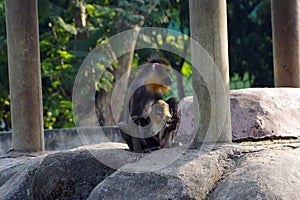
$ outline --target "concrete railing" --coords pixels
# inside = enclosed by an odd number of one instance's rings
[[[44,131],[45,145],[45,151],[51,151],[62,150],[74,148],[82,146],[88,142],[85,141],[83,145],[83,143],[78,133],[76,128],[71,128],[67,129],[52,129]],[[89,133],[87,134],[92,134],[91,137],[97,137],[97,134],[101,134],[100,130],[102,129],[104,133],[110,141],[115,142],[121,142],[121,139],[118,126],[103,126],[105,127],[91,128],[79,128],[84,132]],[[12,145],[12,132],[0,132],[0,154],[3,154],[11,149]],[[92,141],[87,144],[92,144],[94,142]]]

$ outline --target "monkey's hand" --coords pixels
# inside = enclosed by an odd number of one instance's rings
[[[154,146],[152,147],[146,148],[141,152],[144,153],[151,153],[153,151],[159,150],[162,148],[159,146]]]
[[[132,116],[131,119],[135,124],[143,127],[148,125],[152,122],[151,121],[149,117],[145,118],[142,116]]]
[[[121,122],[118,124],[120,129],[124,132],[130,135],[130,129],[127,123],[123,122]]]
[[[140,124],[140,121],[144,118],[140,116],[132,116],[131,118],[134,123],[138,125]]]
[[[140,159],[144,157],[144,154],[138,153],[134,153],[133,158],[129,161],[132,163],[138,162]]]

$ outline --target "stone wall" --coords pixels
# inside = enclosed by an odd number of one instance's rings
[[[71,128],[67,129],[57,129],[45,130],[45,150],[48,151],[55,151],[75,148],[81,146],[83,146],[83,143],[80,138],[76,128]],[[102,129],[104,133],[109,140],[113,142],[121,142],[121,139],[119,135],[119,130],[117,126],[107,126],[100,128],[82,128],[80,129],[84,131],[86,129],[86,132],[92,133],[91,137],[97,137],[97,134],[101,134],[101,129]],[[0,154],[2,154],[10,150],[12,146],[12,133],[10,132],[0,132]],[[93,142],[88,142],[89,144],[93,144]],[[85,146],[88,143],[84,142]]]

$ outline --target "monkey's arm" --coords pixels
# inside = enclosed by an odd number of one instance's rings
[[[173,119],[174,116],[174,118],[177,117],[178,111],[178,102],[176,98],[174,97],[172,97],[167,100],[166,101],[166,102],[169,106],[170,111]]]
[[[144,85],[135,90],[130,100],[130,106],[129,108],[130,112],[130,116],[142,116],[143,114],[143,112],[146,106],[151,106],[151,102],[153,102],[157,100],[163,99],[163,95],[162,92],[154,93],[153,93],[150,91],[148,91],[147,87]],[[147,109],[149,109],[148,107]],[[150,105],[147,105],[148,104]]]
[[[162,148],[168,146],[174,146],[174,138],[176,134],[175,129],[176,131],[177,124],[179,120],[178,115],[178,102],[176,98],[175,97],[171,97],[166,101],[169,105],[169,108],[172,116],[171,120],[167,122],[167,126],[159,133],[160,143],[160,145]]]
[[[145,107],[150,98],[145,86],[140,86],[142,87],[137,88],[134,92],[130,100],[129,107],[130,116],[142,116],[143,112],[143,110]]]

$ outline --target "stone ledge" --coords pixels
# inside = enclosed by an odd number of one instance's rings
[[[291,146],[288,141],[280,141],[283,143],[277,144],[266,144],[258,142],[254,146],[250,143],[241,145],[231,144],[223,145],[219,145],[210,152],[202,152],[196,149],[189,149],[184,154],[171,164],[161,169],[154,171],[150,171],[146,167],[144,172],[140,170],[139,164],[142,160],[131,166],[131,171],[128,171],[128,165],[126,165],[103,181],[93,190],[88,199],[92,200],[97,199],[185,199],[254,199],[252,197],[266,199],[296,199],[300,198],[300,194],[296,192],[300,185],[300,172],[298,169],[300,165],[300,143],[295,141]],[[151,160],[150,155],[144,157]],[[135,172],[136,165],[139,170]]]
[[[57,152],[52,152],[48,155],[46,151],[40,155],[36,154],[31,154],[19,152],[11,152],[0,157],[0,195],[2,200],[21,199],[86,199],[95,186],[116,170],[111,168],[110,168],[98,161],[89,151],[95,148],[92,146],[87,148],[80,148],[67,151]]]
[[[126,145],[119,143],[110,143],[81,147],[76,149],[43,155],[18,153],[14,152],[4,155],[0,159],[0,195],[2,199],[104,199],[205,199],[246,199],[251,197],[291,199],[300,199],[300,194],[295,192],[300,186],[300,173],[299,169],[300,163],[300,140],[286,141],[279,140],[277,145],[273,142],[246,142],[239,144],[218,144],[209,152],[200,151],[201,147],[190,149],[183,147],[164,149],[147,154],[134,163],[130,163],[136,154],[124,150]],[[118,170],[112,168],[115,164],[109,166],[99,162],[109,158],[111,163],[118,163]],[[172,162],[165,162],[167,154],[171,157],[178,155]],[[164,163],[162,166],[156,167],[159,163]]]

